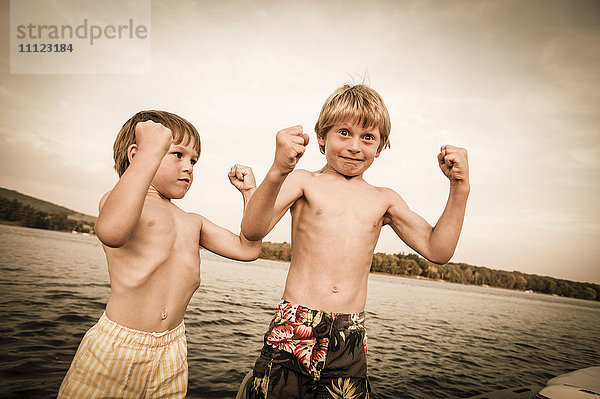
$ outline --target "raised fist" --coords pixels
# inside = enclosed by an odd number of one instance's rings
[[[294,169],[298,161],[304,153],[310,137],[304,133],[301,125],[296,126],[283,129],[276,134],[276,150],[275,159],[273,165],[274,169],[283,174],[288,174]]]
[[[167,153],[173,140],[173,134],[171,130],[159,123],[157,123],[151,120],[137,123],[135,129],[136,143],[139,151],[153,151],[161,153],[162,156]]]
[[[467,152],[466,149],[449,145],[441,146],[440,152],[437,157],[440,168],[444,174],[450,179],[451,183],[469,183],[469,172]]]
[[[242,193],[245,191],[252,190],[256,188],[256,184],[252,169],[250,167],[237,164],[230,169],[230,171],[228,174],[229,179],[232,185],[238,189]]]

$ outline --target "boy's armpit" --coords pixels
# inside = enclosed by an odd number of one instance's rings
[[[384,216],[384,224],[391,224],[395,221],[400,221],[397,219],[402,219],[402,216],[411,211],[406,203],[398,193],[393,190],[389,188],[379,188],[382,190],[387,201],[387,208],[386,212]]]
[[[197,224],[197,226],[198,236],[201,237],[204,224],[204,220],[209,220],[200,215],[192,212],[186,212],[189,217],[193,220],[193,222]],[[201,247],[200,242],[200,238],[199,240],[199,244]]]

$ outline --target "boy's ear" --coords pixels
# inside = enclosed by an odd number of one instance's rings
[[[137,145],[138,144],[134,143],[130,145],[127,150],[127,155],[129,163],[131,164],[132,160],[135,155],[137,151]]]
[[[326,136],[324,135],[317,134],[317,139],[319,146],[320,146],[324,147],[326,142]]]

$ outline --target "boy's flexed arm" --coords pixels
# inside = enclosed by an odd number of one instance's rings
[[[167,152],[173,139],[171,130],[158,123],[149,120],[137,124],[135,128],[136,142],[129,147],[128,152],[130,164],[113,189],[103,197],[100,203],[100,212],[95,227],[96,234],[102,243],[110,247],[121,247],[128,241],[136,226],[140,217],[148,189],[161,163],[163,157]]]
[[[228,230],[209,221],[208,219],[199,216],[202,221],[202,228],[200,238],[200,246],[222,256],[237,260],[248,261],[257,259],[260,253],[261,247],[261,241],[249,241],[241,233],[237,235]],[[249,200],[256,190],[256,185],[254,176],[251,168],[246,166],[236,164],[231,169],[228,175],[231,184],[237,188],[242,194],[244,210],[246,209]]]
[[[470,189],[467,150],[448,145],[442,147],[438,159],[440,168],[450,181],[450,188],[449,197],[445,208],[436,225],[432,227],[422,218],[410,210],[401,198],[395,193],[390,194],[392,204],[388,210],[389,223],[394,230],[408,245],[430,261],[441,264],[448,262],[454,253],[460,234],[464,218],[467,200]]]
[[[288,182],[288,188],[282,190],[283,183],[295,167],[299,159],[303,155],[309,140],[308,135],[304,134],[301,126],[295,126],[281,130],[277,134],[275,159],[267,175],[250,200],[242,221],[241,229],[244,236],[251,240],[261,240],[273,227],[293,203],[301,194],[300,190],[298,185]]]

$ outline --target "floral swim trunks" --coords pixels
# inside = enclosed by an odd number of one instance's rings
[[[282,300],[265,336],[263,349],[255,364],[252,376],[247,382],[245,397],[255,399],[278,398],[345,398],[360,399],[369,398],[370,388],[367,376],[366,354],[367,350],[367,337],[364,325],[364,313],[346,314],[317,311]]]

